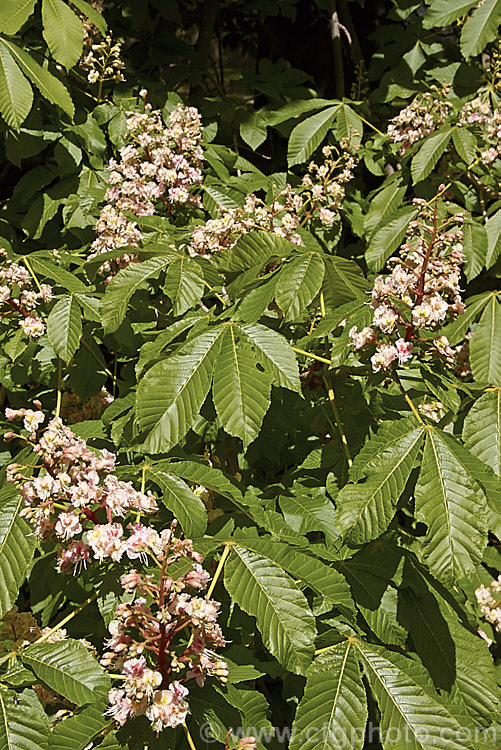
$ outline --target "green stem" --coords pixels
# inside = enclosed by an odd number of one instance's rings
[[[331,364],[331,360],[329,360],[323,357],[321,357],[317,355],[295,347],[291,347],[295,352],[303,355],[307,357],[311,358],[315,360],[329,365]]]
[[[45,641],[54,634],[54,633],[65,625],[91,603],[97,599],[98,594],[99,593],[95,592],[90,596],[81,604],[52,628],[35,641],[33,645],[41,643]]]
[[[206,597],[208,599],[210,598],[213,592],[222,571],[226,560],[229,554],[232,543],[230,542],[226,542],[224,549],[214,576],[210,586],[207,592]]]
[[[411,409],[414,415],[421,424],[425,424],[418,411],[407,393],[404,388],[397,373],[395,371],[395,380],[404,398],[407,402]]]
[[[341,439],[342,447],[346,457],[348,467],[351,467],[353,462],[351,456],[348,444],[335,398],[335,395],[332,383],[329,377],[324,373],[322,377],[328,396],[334,416],[335,422]]]

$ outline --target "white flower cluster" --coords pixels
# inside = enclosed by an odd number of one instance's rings
[[[489,99],[482,100],[481,96],[476,98],[466,103],[461,111],[459,121],[459,126],[473,126],[474,132],[477,132],[481,138],[485,147],[481,154],[482,162],[488,165],[501,155],[501,108],[492,109]]]
[[[323,160],[321,164],[311,161],[300,186],[294,189],[288,182],[282,190],[274,195],[269,204],[254,194],[247,195],[243,208],[221,209],[219,218],[209,220],[204,224],[196,227],[192,234],[188,250],[192,256],[199,255],[208,258],[233,246],[242,235],[256,229],[272,233],[285,238],[297,245],[301,244],[301,237],[297,230],[318,217],[321,224],[328,227],[333,224],[345,194],[345,185],[353,176],[353,169],[357,162],[354,149],[347,140],[342,140],[338,149],[332,146],[324,146],[322,150]]]
[[[475,592],[478,604],[486,621],[492,624],[497,632],[501,632],[501,574],[497,580],[493,580],[489,587],[482,585]]]
[[[420,206],[420,213],[417,219],[409,224],[406,242],[401,246],[398,257],[389,258],[388,265],[393,269],[389,276],[378,275],[374,283],[371,306],[374,311],[372,325],[360,331],[354,326],[350,331],[350,341],[356,351],[375,344],[377,350],[371,357],[372,369],[376,372],[389,369],[396,360],[400,365],[409,362],[416,353],[441,355],[451,365],[454,361],[455,353],[445,336],[435,336],[432,340],[421,336],[420,331],[427,328],[435,331],[442,325],[456,317],[464,311],[459,286],[461,266],[464,260],[462,243],[464,214],[457,214],[438,221],[438,200],[433,209],[422,199],[415,199],[414,203]]]
[[[113,40],[111,35],[108,34],[103,40],[95,42],[89,38],[88,51],[80,61],[79,65],[87,74],[87,81],[91,84],[99,83],[101,88],[104,83],[111,81],[121,82],[125,80],[122,71],[125,66],[121,58],[121,44]]]
[[[402,155],[409,149],[412,144],[430,135],[438,127],[445,122],[452,109],[452,104],[446,100],[450,90],[450,86],[445,84],[441,87],[432,86],[430,92],[418,94],[412,102],[398,113],[390,122],[387,129],[387,134],[392,142],[401,144],[399,150]]]
[[[170,113],[166,127],[159,110],[152,110],[151,105],[145,103],[143,112],[127,112],[127,143],[120,151],[120,162],[112,158],[108,164],[110,172],[108,179],[110,186],[105,195],[106,205],[102,210],[96,226],[98,236],[92,244],[90,258],[123,247],[139,247],[142,236],[136,222],[127,218],[124,211],[139,217],[155,214],[158,204],[164,206],[169,216],[175,206],[198,206],[201,201],[195,191],[203,181],[202,168],[203,153],[201,145],[202,129],[200,116],[196,108],[179,105]],[[110,272],[127,265],[135,259],[133,252],[127,252],[112,261],[106,261],[101,268],[101,272]],[[146,97],[146,91],[141,90],[141,96]]]
[[[27,336],[31,338],[40,338],[45,332],[45,325],[41,317],[34,314],[35,308],[42,302],[49,302],[52,298],[52,288],[46,284],[41,284],[38,291],[34,290],[31,277],[27,269],[19,264],[7,259],[5,249],[0,249],[0,262],[4,261],[0,267],[0,319],[7,320],[12,316],[19,319],[19,325]]]

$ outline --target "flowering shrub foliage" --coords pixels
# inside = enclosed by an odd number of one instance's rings
[[[211,745],[228,750],[336,750],[344,746],[359,750],[487,750],[501,745],[499,713],[501,478],[501,311],[499,297],[501,234],[501,59],[497,35],[501,11],[497,0],[459,4],[454,0],[348,2],[109,2],[12,0],[0,9],[0,115],[2,119],[2,214],[0,224],[0,422],[0,750],[201,750]]]

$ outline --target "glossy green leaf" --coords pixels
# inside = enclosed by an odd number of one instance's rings
[[[58,106],[72,118],[75,111],[73,103],[66,87],[53,75],[49,71],[42,67],[23,49],[4,39],[1,43],[6,46],[20,68],[26,76],[36,87],[44,98],[48,100],[49,102]]]
[[[423,428],[409,420],[389,423],[381,429],[376,438],[365,446],[364,455],[373,462],[364,469],[365,479],[356,483],[349,483],[340,491],[336,498],[337,510],[335,520],[337,529],[348,539],[357,545],[369,541],[380,535],[387,527],[395,512],[397,502],[404,489],[421,447],[424,432]],[[362,472],[358,471],[357,478],[362,478]]]
[[[33,93],[29,83],[14,60],[8,49],[0,39],[0,113],[8,126],[18,130],[30,112],[33,101]]]
[[[338,750],[341,746],[362,750],[367,719],[367,701],[355,647],[350,639],[333,647],[316,658],[308,669],[305,691],[297,709],[292,729],[293,733],[290,750]]]
[[[23,518],[19,518],[19,512],[24,506],[24,502],[18,495],[13,497],[9,487],[7,496],[0,506],[0,615],[4,615],[11,607],[17,598],[20,587],[24,580],[35,550],[36,544],[29,525]]]
[[[259,360],[264,368],[272,377],[276,384],[288,389],[299,392],[299,370],[295,354],[285,338],[266,326],[257,324],[240,325],[239,329],[255,350]]]
[[[83,29],[82,22],[63,0],[42,0],[42,12],[43,34],[45,40],[54,59],[68,69],[74,66],[81,56],[83,43]]]
[[[306,599],[289,576],[277,565],[257,554],[234,544],[226,562],[224,582],[228,592],[235,602],[246,612],[256,617],[257,624],[266,646],[282,665],[294,673],[303,673],[311,661],[314,649],[314,640],[316,635],[315,622]]]
[[[103,715],[108,706],[107,701],[102,700],[93,705],[89,706],[56,724],[49,737],[48,750],[85,750],[94,739],[105,729],[111,725],[110,717]]]
[[[467,14],[470,9],[476,5],[475,0],[432,0],[429,9],[427,9],[423,22],[424,28],[433,28],[439,26],[446,26],[453,23]]]
[[[10,35],[15,34],[24,24],[34,11],[37,0],[10,0],[0,6],[0,32]]]
[[[45,750],[48,745],[49,721],[34,690],[27,689],[19,693],[12,690],[8,690],[1,686],[0,691],[0,750]]]
[[[134,263],[121,270],[112,279],[100,304],[102,322],[106,332],[113,332],[119,327],[125,316],[130,301],[134,293],[139,289],[145,287],[150,279],[157,278],[161,271],[167,268],[174,258],[171,254],[152,258],[141,263]]]
[[[186,537],[195,538],[203,536],[207,525],[207,513],[204,505],[200,498],[181,478],[161,469],[157,466],[148,466],[147,474],[162,490],[161,500],[179,521]]]
[[[470,344],[470,359],[472,372],[475,380],[488,384],[501,386],[501,338],[499,334],[501,327],[501,305],[497,300],[496,296],[492,295],[474,331]]]
[[[194,339],[178,354],[169,357],[153,366],[140,381],[137,392],[136,417],[139,430],[145,433],[144,449],[151,453],[165,452],[178,443],[192,426],[210,389],[215,362],[225,328],[221,326],[212,329]]]
[[[173,302],[173,307],[174,315],[178,316],[183,314],[197,302],[202,298],[204,289],[204,281],[197,263],[193,260],[187,257],[181,257],[169,264],[167,271],[164,286],[165,292]]]
[[[466,21],[461,32],[460,45],[462,55],[467,58],[477,55],[483,51],[489,42],[493,41],[497,38],[501,21],[501,6],[498,0],[485,0],[482,4],[475,9],[471,15]]]
[[[50,643],[33,644],[22,651],[21,658],[23,663],[34,671],[38,678],[55,691],[78,705],[92,702],[110,686],[109,679],[105,674],[98,662],[80,642],[68,639]]]
[[[497,476],[501,476],[501,387],[494,390],[484,393],[473,405],[464,421],[463,432],[463,438],[465,442],[465,446],[472,454],[491,467]]]
[[[216,411],[226,432],[242,439],[244,450],[257,437],[261,429],[262,422],[270,404],[271,376],[259,369],[259,359],[245,340],[242,344],[239,340],[239,330],[237,326],[229,325],[222,338],[220,350],[215,365],[213,388],[213,398]]]
[[[275,295],[277,303],[282,310],[286,321],[295,320],[310,303],[319,291],[321,287],[325,269],[321,256],[315,252],[309,252],[298,256],[282,268],[277,286]]]
[[[423,543],[424,560],[434,575],[445,583],[451,583],[471,573],[480,561],[486,544],[486,503],[484,494],[468,469],[469,454],[458,442],[437,428],[429,427],[427,433],[422,465],[415,491],[416,517],[428,526],[428,531]]]
[[[419,150],[412,160],[411,168],[411,172],[414,184],[428,177],[445,151],[451,138],[452,130],[449,129],[426,138]]]
[[[288,146],[288,167],[305,162],[318,147],[321,144],[334,122],[339,105],[335,105],[307,118],[296,126],[291,133]]]
[[[415,661],[398,653],[392,652],[381,646],[369,644],[356,640],[355,645],[381,713],[380,724],[383,750],[456,750],[472,747],[453,713],[434,690],[426,671]]]
[[[386,261],[399,247],[403,241],[410,222],[416,218],[418,211],[414,208],[405,207],[395,217],[390,219],[388,223],[378,227],[372,236],[365,255],[369,268],[373,271],[378,271],[382,269]]]
[[[78,348],[82,332],[81,307],[75,296],[69,295],[59,300],[53,308],[47,319],[47,333],[50,343],[53,348],[55,353],[66,363],[70,361]]]

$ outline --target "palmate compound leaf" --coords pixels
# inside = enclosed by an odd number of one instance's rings
[[[356,651],[351,639],[334,646],[324,653],[316,657],[307,672],[307,680],[304,694],[298,706],[292,729],[292,739],[289,750],[336,750],[343,747],[361,750],[364,745],[364,736],[368,713],[366,695]]]
[[[95,701],[101,693],[105,692],[110,686],[110,681],[99,664],[91,655],[84,645],[74,640],[68,639],[50,643],[33,644],[22,651],[21,658],[26,667],[31,668],[38,678],[55,691],[77,705],[82,705]]]
[[[337,530],[347,539],[356,544],[361,544],[377,537],[386,529],[395,512],[397,502],[404,489],[419,452],[424,434],[424,428],[418,426],[411,420],[387,423],[379,430],[375,438],[368,442],[362,450],[368,463],[366,480],[360,482],[347,484],[336,497],[337,512],[335,518]],[[362,461],[358,461],[354,469],[359,479],[362,475]]]
[[[419,663],[407,657],[378,645],[364,643],[357,639],[354,643],[372,691],[377,701],[381,714],[380,726],[383,750],[458,750],[463,749],[473,750],[474,747],[469,740],[469,734],[455,717],[455,709],[448,706],[436,692],[426,671]]]
[[[19,594],[19,588],[23,582],[28,568],[32,559],[36,545],[35,539],[31,534],[31,528],[26,521],[18,516],[20,510],[25,504],[20,496],[9,497],[10,492],[6,492],[7,498],[0,504],[0,616],[2,616],[9,610]]]
[[[230,596],[246,613],[254,616],[266,647],[286,669],[297,674],[303,674],[312,660],[316,634],[315,621],[305,597],[288,574],[278,565],[258,554],[237,545],[232,545],[230,553],[225,565],[224,584]]]
[[[0,750],[43,750],[47,747],[49,728],[49,721],[36,694],[33,690],[27,689],[20,693],[0,687]]]
[[[152,258],[141,263],[134,263],[121,270],[112,279],[107,288],[100,306],[102,323],[106,333],[112,332],[118,329],[125,316],[130,299],[137,290],[145,286],[148,280],[154,278],[171,263],[175,256],[170,254]]]
[[[138,386],[136,406],[136,418],[139,431],[147,433],[143,445],[145,451],[155,453],[167,451],[181,440],[191,427],[210,389],[215,361],[220,348],[220,341],[227,326],[217,326],[203,333],[184,346],[180,353],[170,357],[152,367],[141,380]]]
[[[39,65],[31,56],[27,51],[5,39],[1,41],[8,49],[14,59],[28,79],[34,84],[44,98],[53,104],[57,105],[65,112],[72,117],[75,111],[74,106],[68,91],[58,78],[53,75],[47,70]]]
[[[297,256],[289,263],[283,266],[280,273],[275,293],[276,302],[283,312],[285,321],[291,321],[297,318],[301,313],[311,302],[320,290],[325,272],[324,261],[318,252],[306,252]]]
[[[486,543],[486,516],[487,506],[485,496],[469,469],[472,459],[471,454],[451,436],[434,427],[428,427],[422,464],[415,490],[415,510],[417,518],[426,524],[428,529],[423,545],[424,561],[435,576],[447,585],[470,574],[480,562]]]
[[[213,387],[213,398],[216,411],[226,432],[231,435],[242,439],[244,450],[258,436],[265,415],[270,405],[271,375],[259,368],[260,364],[256,355],[244,338],[241,342],[238,326],[229,324],[222,337],[221,346],[215,363]]]
[[[491,467],[497,476],[501,477],[501,388],[498,387],[492,391],[485,392],[473,405],[464,421],[463,432],[463,439],[466,447],[472,454]]]
[[[441,593],[441,587],[426,573],[413,556],[408,556],[404,565],[402,584],[399,588],[399,616],[402,622],[408,626],[416,652],[432,677],[435,687],[440,689],[443,695],[448,694],[450,700],[457,708],[463,720],[487,726],[494,721],[498,698],[494,663],[486,642],[461,622],[457,612]]]

